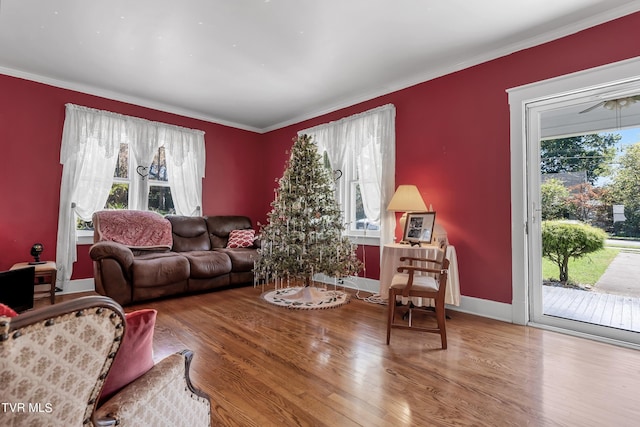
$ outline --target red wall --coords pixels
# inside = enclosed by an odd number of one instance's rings
[[[432,204],[458,253],[462,295],[511,303],[511,275],[509,111],[506,89],[640,55],[640,12],[562,39],[513,54],[291,126],[261,135],[102,98],[0,75],[0,143],[2,155],[0,166],[1,193],[0,228],[0,270],[29,258],[29,247],[38,240],[45,245],[44,257],[54,260],[61,172],[59,154],[65,103],[69,102],[87,106],[203,130],[206,134],[207,164],[203,208],[205,214],[241,213],[263,223],[270,208],[276,178],[281,176],[291,141],[298,130],[337,119],[388,103],[396,105],[396,129],[397,147],[396,184],[417,184],[427,204]],[[367,277],[377,278],[379,253],[376,247],[366,247]],[[84,248],[75,269],[74,278],[92,277],[91,265]]]
[[[509,105],[506,89],[640,55],[640,12],[627,17],[542,45],[513,54],[291,126],[268,133],[263,137],[271,151],[272,176],[281,174],[284,155],[297,131],[390,103],[396,106],[396,184],[414,184],[418,186],[427,205],[432,204],[439,222],[445,227],[458,255],[461,291],[463,295],[507,303],[512,300],[511,265],[510,149]],[[372,249],[367,256],[370,261],[378,255]]]
[[[7,270],[12,264],[30,259],[29,251],[34,242],[44,243],[43,258],[55,260],[59,197],[62,168],[59,162],[65,103],[71,103],[205,131],[205,145],[207,157],[205,176],[203,183],[203,214],[241,214],[250,216],[254,221],[265,216],[263,204],[253,188],[260,170],[261,147],[259,134],[63,89],[0,74],[0,144],[2,156],[0,162],[1,202],[0,217],[0,270]],[[87,245],[78,248],[78,261],[74,265],[73,279],[92,277],[93,273]]]

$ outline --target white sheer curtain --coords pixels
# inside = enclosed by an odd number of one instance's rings
[[[178,215],[200,215],[202,210],[201,206],[202,200],[202,179],[205,174],[205,162],[206,156],[204,142],[204,132],[196,132],[186,133],[179,130],[166,128],[162,133],[161,138],[164,142],[167,161],[167,172],[175,209]]]
[[[57,279],[62,285],[71,278],[72,264],[77,260],[76,243],[76,215],[84,220],[90,220],[94,211],[103,208],[112,184],[113,174],[121,140],[126,133],[125,123],[102,114],[98,111],[67,104],[63,132],[60,161],[63,166],[63,171],[61,183],[59,216],[56,253]]]
[[[127,120],[127,139],[130,145],[130,152],[135,162],[136,167],[139,166],[149,167],[158,151],[159,146],[158,129],[161,125],[151,122],[141,123],[137,120]],[[148,202],[149,188],[147,179],[131,179],[130,186],[129,209],[136,210],[148,210]]]
[[[149,167],[159,146],[164,145],[167,157],[176,168],[172,175],[171,167],[168,167],[170,186],[176,209],[180,214],[191,215],[199,212],[202,198],[202,180],[205,168],[204,132],[75,105],[67,103],[63,132],[60,161],[63,166],[57,239],[56,256],[58,286],[62,288],[71,279],[73,263],[77,260],[76,241],[76,217],[89,222],[95,211],[103,209],[112,186],[115,167],[121,143],[128,143],[133,158],[131,176],[136,178],[135,169],[138,165]],[[146,209],[148,205],[148,181],[141,179],[130,179],[129,209]]]
[[[378,223],[380,220],[381,208],[380,204],[382,163],[379,141],[375,141],[375,135],[370,135],[366,143],[361,146],[359,150],[360,154],[356,159],[358,171],[359,182],[364,210],[367,217],[372,219]]]
[[[301,131],[297,133],[311,135],[321,151],[326,151],[334,169],[344,170],[353,159],[358,166],[358,175],[363,204],[367,217],[380,222],[380,246],[393,242],[395,220],[393,212],[387,212],[386,208],[395,190],[395,107],[389,104],[356,115]],[[346,193],[338,191],[338,201],[343,205],[349,202],[340,196]]]
[[[326,151],[333,170],[345,171],[347,167],[347,156],[348,144],[343,143],[344,139],[340,137],[340,129],[336,126],[321,126],[311,129],[307,132],[299,132],[299,134],[306,134],[312,137],[312,141],[316,143],[320,153]],[[339,186],[335,186],[336,198],[342,207],[346,201],[346,192]]]

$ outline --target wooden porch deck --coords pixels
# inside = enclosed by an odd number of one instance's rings
[[[543,310],[544,314],[626,330],[640,332],[640,298],[558,287],[550,286],[543,286]]]

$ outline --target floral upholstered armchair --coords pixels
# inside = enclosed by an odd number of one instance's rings
[[[124,348],[127,327],[127,318],[118,304],[108,297],[89,296],[22,313],[14,317],[0,317],[0,417],[2,426],[144,426],[211,426],[209,396],[193,388],[188,375],[192,352],[185,351],[171,355],[151,367],[146,373],[107,396],[101,396],[112,367],[117,364],[118,351]]]

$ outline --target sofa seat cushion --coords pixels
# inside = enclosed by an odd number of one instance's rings
[[[257,257],[257,250],[253,248],[216,248],[215,251],[226,254],[230,258],[233,272],[243,272],[252,271],[254,266],[254,262]]]
[[[188,261],[190,265],[190,277],[195,279],[204,278],[211,278],[230,273],[232,269],[232,263],[230,259],[226,254],[214,251],[191,251],[181,253]]]
[[[132,272],[134,287],[153,287],[173,284],[182,281],[186,281],[189,277],[190,271],[189,260],[180,254],[169,252],[162,252],[160,253],[151,253],[135,256],[132,267]]]

